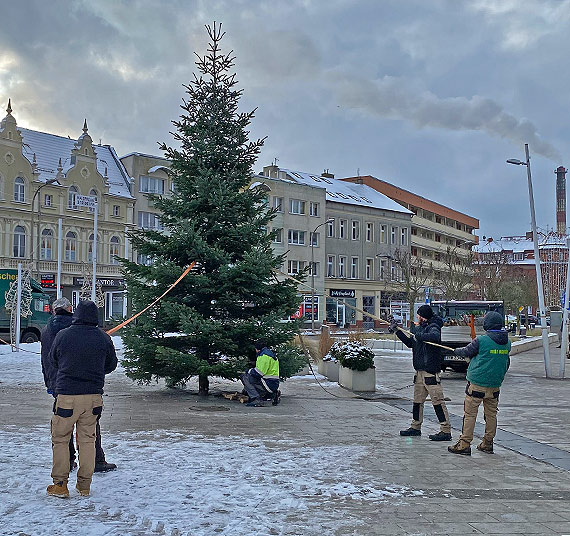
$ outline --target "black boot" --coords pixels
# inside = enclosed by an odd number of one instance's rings
[[[408,429],[400,431],[400,435],[403,436],[421,436],[421,430],[415,429],[410,427]]]
[[[102,462],[96,462],[94,470],[94,472],[106,472],[114,470],[117,468],[116,464],[110,463],[104,461]]]
[[[452,438],[451,433],[445,433],[441,431],[436,434],[433,434],[428,436],[430,440],[435,441],[451,441]]]

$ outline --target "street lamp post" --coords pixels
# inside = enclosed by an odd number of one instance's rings
[[[517,159],[508,159],[507,163],[518,165],[525,165],[527,169],[527,173],[531,222],[533,238],[538,294],[543,348],[545,369],[546,378],[550,377],[550,364],[548,336],[548,328],[546,324],[546,311],[543,288],[540,257],[536,224],[534,201],[531,174],[529,150],[528,144],[525,144],[525,149],[526,163]]]
[[[41,239],[40,235],[41,215],[41,199],[38,198],[38,217],[36,233],[37,236],[35,241],[33,236],[34,230],[34,206],[35,200],[42,188],[57,181],[57,178],[52,178],[41,184],[34,193],[31,204],[31,246],[30,261],[33,266],[34,259],[34,252],[37,248],[38,254],[38,261],[41,256]],[[36,260],[36,275],[39,275],[39,264]],[[37,242],[36,246],[34,248],[34,242]]]
[[[310,237],[311,255],[311,288],[312,292],[311,297],[311,329],[314,334],[314,327],[315,305],[315,278],[314,247],[314,240],[316,235],[316,231],[321,227],[326,224],[334,222],[334,219],[329,219],[315,227]]]

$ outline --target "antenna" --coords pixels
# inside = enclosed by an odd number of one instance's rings
[[[357,176],[360,177],[360,168],[357,168]]]

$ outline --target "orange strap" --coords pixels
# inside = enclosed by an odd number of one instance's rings
[[[195,261],[190,264],[176,281],[160,296],[149,305],[139,312],[130,318],[124,321],[118,325],[112,328],[105,333],[111,335],[120,329],[124,327],[134,320],[139,316],[144,313],[153,306],[171,291],[190,271],[195,265],[197,261]]]

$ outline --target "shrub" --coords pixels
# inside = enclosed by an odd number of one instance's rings
[[[331,348],[330,353],[331,357],[336,358],[341,366],[354,370],[363,371],[374,367],[374,354],[369,348],[357,342],[348,342],[340,343],[336,342]]]

